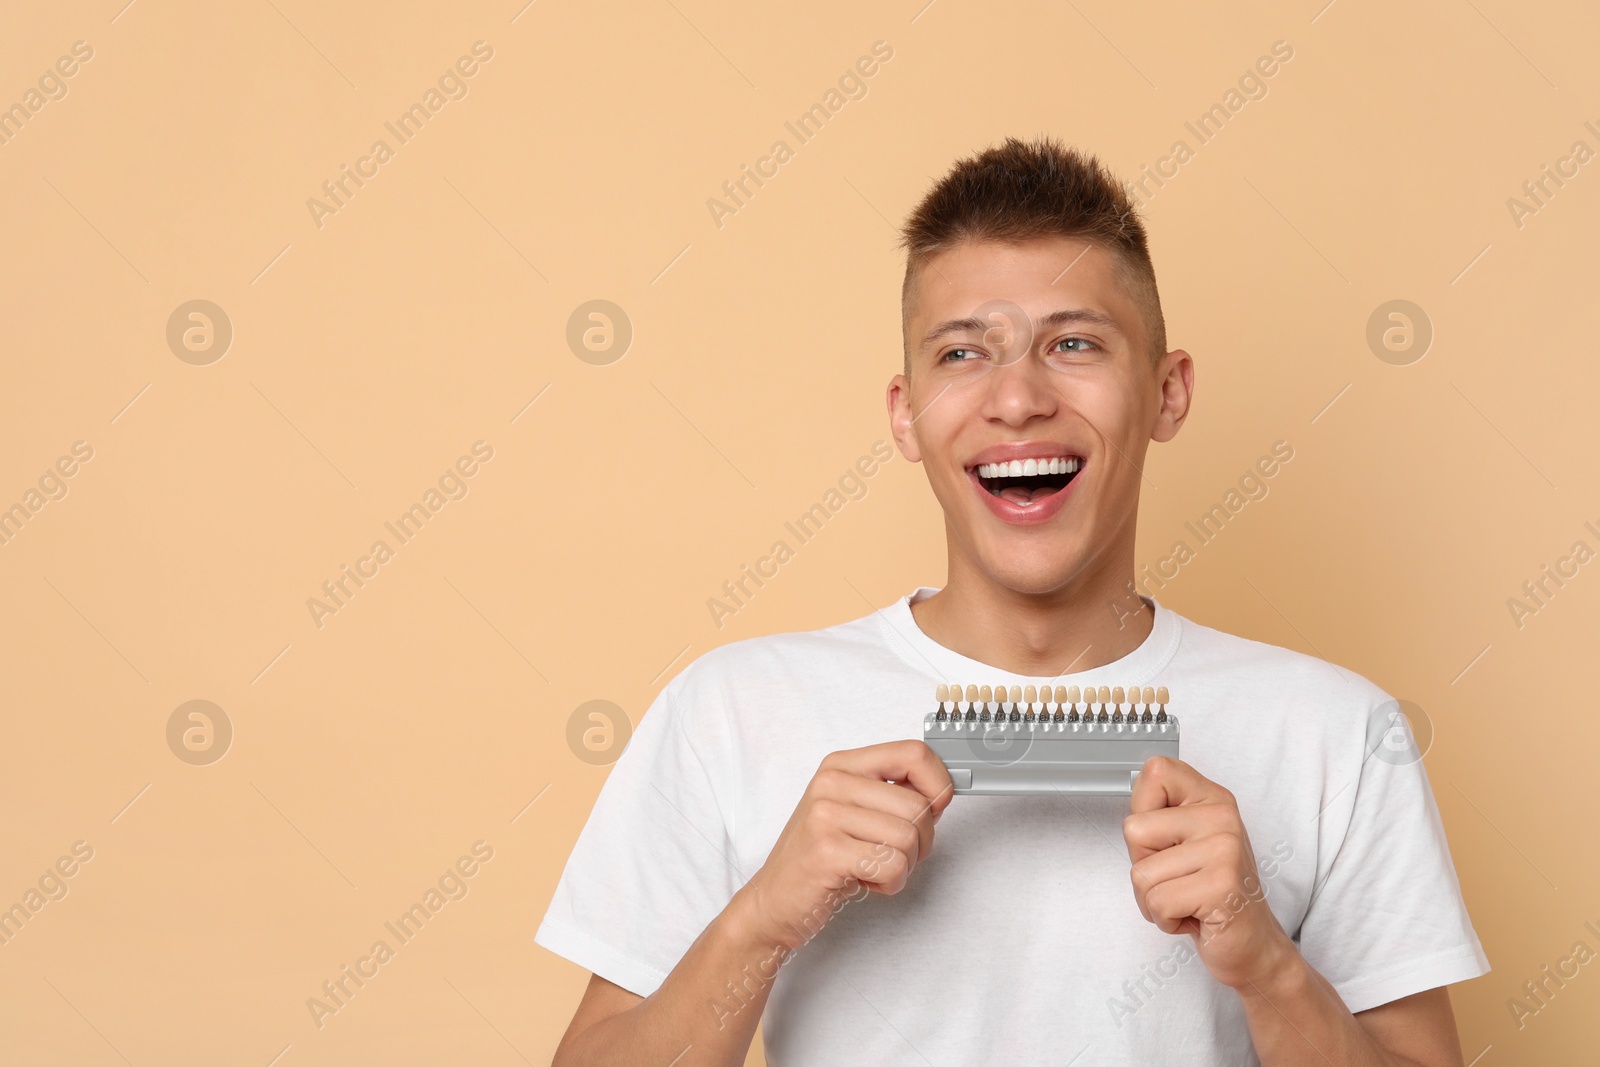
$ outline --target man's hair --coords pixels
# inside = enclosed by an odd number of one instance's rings
[[[1145,229],[1125,188],[1098,159],[1043,135],[1030,143],[1010,137],[1001,145],[958,161],[924,198],[904,224],[900,244],[908,254],[902,293],[902,319],[908,373],[912,342],[909,331],[916,276],[931,257],[964,242],[989,240],[1019,242],[1045,237],[1084,239],[1111,252],[1118,276],[1143,316],[1148,352],[1153,363],[1166,353],[1165,326]]]

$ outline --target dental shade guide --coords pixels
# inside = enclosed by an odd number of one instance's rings
[[[1167,687],[990,686],[941,684],[936,687],[936,709],[923,717],[923,738],[949,769],[957,794],[1002,795],[1128,796],[1144,762],[1155,755],[1179,758],[1179,721],[1168,713],[1169,693]]]

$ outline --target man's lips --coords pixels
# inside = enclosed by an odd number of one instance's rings
[[[1000,519],[1010,525],[1035,525],[1048,521],[1064,507],[1086,462],[1063,447],[1022,443],[1017,445],[996,446],[979,454],[966,469],[969,480],[986,505]]]

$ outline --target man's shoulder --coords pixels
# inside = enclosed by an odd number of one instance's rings
[[[1172,665],[1175,671],[1198,684],[1226,686],[1232,692],[1258,692],[1299,702],[1310,701],[1330,709],[1342,706],[1364,712],[1391,699],[1386,691],[1365,676],[1322,657],[1215,628],[1178,615],[1183,634]]]
[[[668,686],[676,691],[702,691],[732,685],[742,688],[769,683],[789,685],[819,680],[815,672],[824,671],[829,682],[837,683],[842,672],[882,665],[886,654],[891,655],[879,617],[875,613],[816,629],[779,632],[731,641],[705,651],[690,661]]]

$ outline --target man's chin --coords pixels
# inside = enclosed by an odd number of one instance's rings
[[[1029,596],[1047,596],[1067,592],[1081,584],[1080,580],[1085,574],[1084,562],[1074,554],[1070,557],[1055,553],[1046,559],[1018,558],[1013,554],[999,558],[991,557],[981,561],[980,569],[995,586],[1017,594]]]

